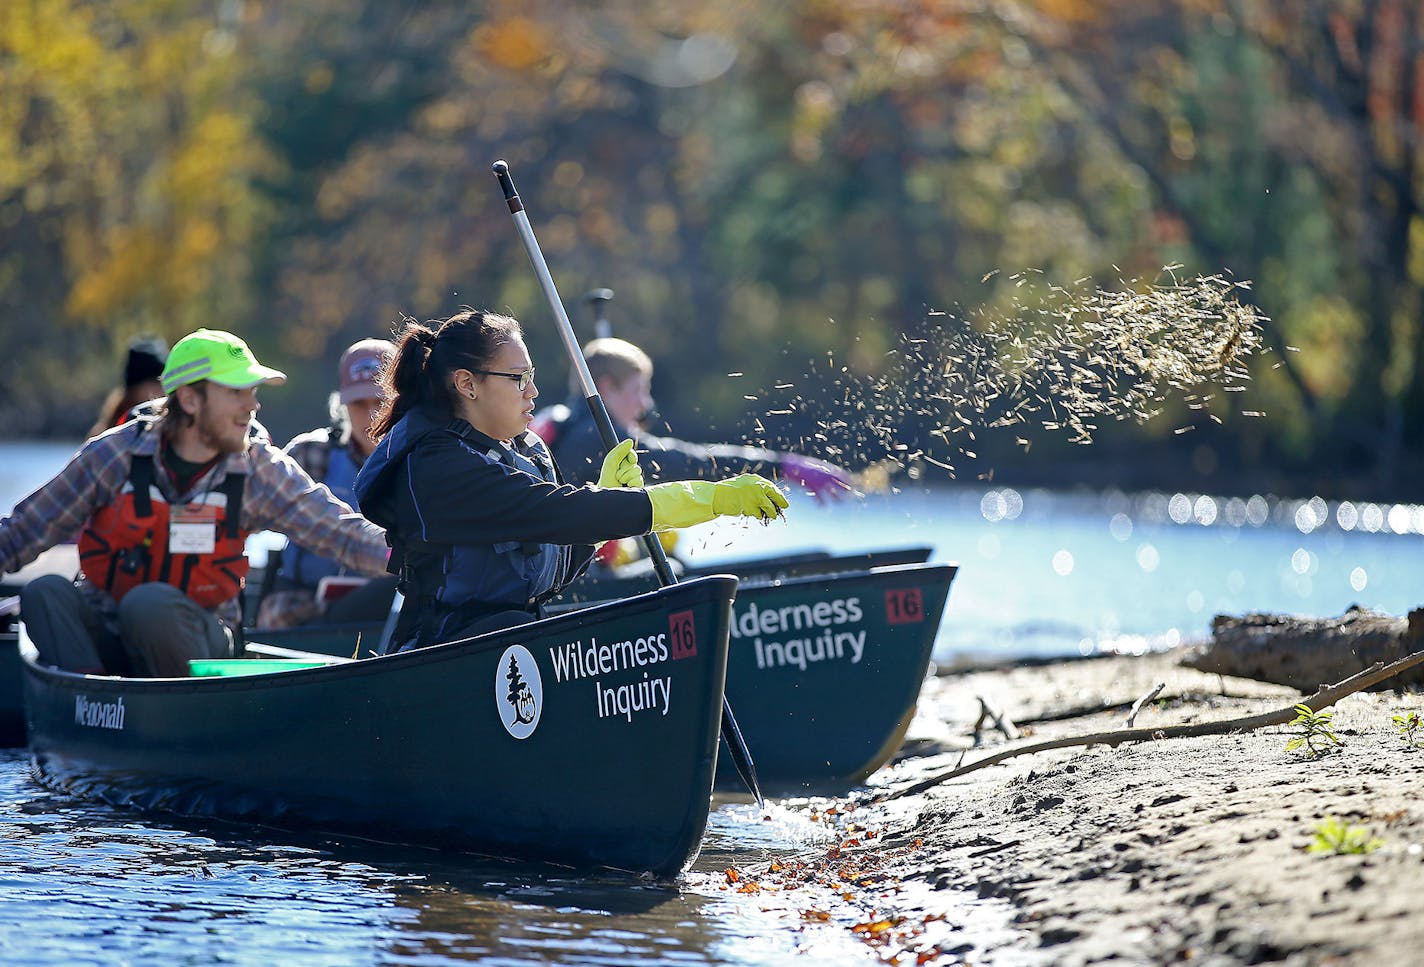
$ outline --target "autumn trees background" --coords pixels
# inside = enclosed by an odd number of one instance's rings
[[[1155,420],[1105,427],[1089,449],[1035,426],[980,436],[973,454],[938,453],[962,477],[1229,490],[1248,486],[1358,498],[1424,499],[1424,238],[1419,151],[1424,115],[1424,8],[1404,0],[1139,0],[740,2],[462,2],[192,0],[20,0],[0,5],[0,404],[8,436],[76,436],[88,425],[131,335],[155,331],[171,339],[202,324],[235,329],[297,379],[264,395],[263,418],[281,438],[320,421],[337,353],[356,337],[389,331],[403,314],[436,318],[466,303],[510,310],[527,322],[545,403],[563,398],[562,363],[545,308],[488,166],[507,158],[575,323],[590,320],[578,297],[593,285],[614,287],[613,325],[653,353],[662,414],[687,437],[769,439],[867,464],[888,454],[795,400],[844,399],[849,386],[869,396],[898,346],[937,327],[987,325],[1023,293],[1013,280],[1029,269],[1065,286],[1085,278],[1107,288],[1159,276],[1164,265],[1250,281],[1274,350],[1255,359],[1248,393],[1171,405]],[[936,412],[881,412],[912,450],[933,446]]]

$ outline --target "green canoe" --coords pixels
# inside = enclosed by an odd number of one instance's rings
[[[72,674],[36,664],[32,644],[21,641],[30,743],[36,773],[50,788],[140,809],[313,829],[524,859],[675,875],[694,859],[707,821],[719,733],[734,578],[711,576],[604,606],[450,644],[379,658],[251,675],[161,679],[125,679]]]
[[[782,794],[835,791],[862,782],[889,760],[900,746],[914,713],[956,569],[952,564],[916,564],[860,572],[740,585],[734,604],[726,690],[765,791]],[[717,786],[735,790],[736,775],[719,767]]]
[[[899,746],[913,715],[956,569],[953,564],[910,564],[786,579],[741,575],[733,609],[726,689],[764,791],[782,795],[837,791],[861,782],[887,762]],[[251,631],[248,637],[289,649],[350,657],[368,657],[379,643],[381,627],[308,626],[277,631]],[[722,755],[717,777],[719,789],[741,790],[728,755]],[[583,605],[563,604],[564,613],[576,616]]]
[[[23,695],[21,685],[21,664],[18,647],[18,634],[13,631],[0,632],[0,747],[22,747],[26,742],[23,708]]]

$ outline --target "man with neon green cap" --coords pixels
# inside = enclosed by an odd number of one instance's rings
[[[257,530],[276,530],[367,575],[384,574],[388,550],[383,531],[352,511],[278,449],[255,419],[259,386],[286,380],[282,372],[259,364],[244,340],[223,331],[200,329],[174,344],[160,379],[167,398],[140,409],[134,418],[88,441],[60,474],[23,500],[0,523],[0,572],[15,571],[55,544],[78,539],[82,574],[76,583],[54,574],[32,581],[22,592],[21,613],[42,662],[77,672],[164,677],[186,677],[189,660],[230,657],[240,624],[240,597],[247,571],[245,537]]]

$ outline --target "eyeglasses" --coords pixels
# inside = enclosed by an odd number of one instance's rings
[[[518,390],[523,392],[535,378],[535,368],[531,366],[528,370],[518,373],[511,373],[476,369],[471,371],[480,374],[500,377],[516,381]]]

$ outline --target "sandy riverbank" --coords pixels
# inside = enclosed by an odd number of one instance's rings
[[[830,890],[851,907],[849,928],[899,963],[1112,964],[1407,964],[1424,958],[1424,750],[1406,745],[1390,716],[1424,708],[1424,695],[1353,694],[1336,705],[1333,725],[1344,746],[1313,759],[1284,748],[1294,732],[1285,726],[1229,735],[1053,751],[1013,759],[886,805],[854,808],[831,819],[846,832],[841,846],[796,868],[751,868],[734,873],[781,892],[804,890],[803,918],[821,918]],[[979,713],[978,695],[988,696],[1031,735],[1014,744],[1120,728],[1133,701],[1165,681],[1160,698],[1140,711],[1135,725],[1153,727],[1238,717],[1290,706],[1302,696],[1293,689],[1185,669],[1169,654],[1100,659],[944,675],[927,682],[903,761],[876,780],[887,790],[953,767]],[[1368,855],[1315,854],[1305,850],[1321,823],[1333,816],[1384,842]],[[966,905],[961,891],[1006,901],[1011,929],[987,939],[956,923]],[[987,751],[1005,747],[1003,737],[988,737]]]

